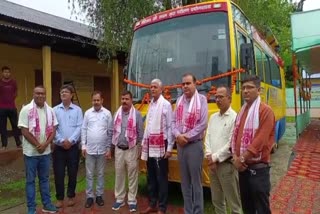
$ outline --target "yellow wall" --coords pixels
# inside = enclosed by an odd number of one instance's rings
[[[76,88],[82,110],[84,111],[91,107],[91,93],[93,90],[93,76],[106,76],[110,77],[110,81],[112,84],[112,65],[107,66],[106,64],[99,63],[97,59],[91,59],[52,52],[51,55],[51,61],[52,71],[62,72],[62,83],[66,80],[73,80]],[[20,110],[22,105],[31,101],[32,97],[32,91],[35,85],[34,72],[36,70],[42,70],[43,67],[42,62],[42,49],[34,49],[0,43],[0,67],[5,65],[11,67],[12,76],[16,79],[18,86],[18,95],[16,102],[18,110]],[[116,91],[112,91],[111,94],[112,97],[110,101],[114,100],[115,92]],[[51,96],[57,96],[56,94]],[[111,86],[113,90],[115,89]]]

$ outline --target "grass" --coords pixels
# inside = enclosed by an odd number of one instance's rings
[[[26,202],[25,195],[25,177],[2,186],[0,193],[0,211],[4,208],[13,207],[22,204]],[[183,206],[183,201],[182,194],[179,183],[169,183],[169,197],[168,201],[172,204],[178,206]],[[105,189],[110,190],[114,190],[115,175],[113,165],[108,163],[105,176]],[[211,203],[211,197],[209,188],[204,188],[204,206],[205,210],[204,213],[214,213],[214,209]],[[147,197],[148,195],[146,174],[140,174],[139,179],[139,194]],[[86,185],[86,180],[83,172],[78,174],[78,180],[76,190],[76,192],[81,192],[85,191]],[[50,182],[51,197],[53,201],[55,200],[54,181],[53,177],[53,173],[51,173]],[[38,181],[36,181],[36,200],[37,204],[41,204],[41,199],[38,185]]]

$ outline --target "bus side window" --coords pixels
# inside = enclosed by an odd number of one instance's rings
[[[262,82],[265,82],[264,73],[264,63],[261,50],[256,46],[254,46],[255,55],[256,65],[256,72],[257,74],[260,78]]]
[[[237,29],[236,34],[237,39],[236,37],[237,42],[236,40],[237,46],[237,62],[239,66],[240,64],[240,50],[241,44],[245,44],[247,40],[245,36],[238,30]],[[236,74],[238,75],[236,87],[236,92],[239,93],[240,91],[240,81],[238,81],[242,79],[242,75],[240,73]]]
[[[280,70],[278,65],[273,58],[271,61],[271,84],[276,87],[281,88],[282,84],[281,81]]]
[[[265,83],[272,85],[271,84],[271,69],[270,64],[271,58],[268,56],[264,54],[263,53],[263,57],[265,72]]]

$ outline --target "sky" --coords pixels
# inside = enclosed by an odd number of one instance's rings
[[[307,11],[316,9],[320,9],[320,0],[305,0],[303,8],[304,11]],[[294,2],[299,2],[299,0],[294,0]]]
[[[80,16],[72,15],[71,12],[71,4],[68,3],[68,0],[9,0],[9,1],[22,5],[44,12],[71,20],[80,22],[85,23],[85,16],[83,15],[79,17]],[[320,0],[305,0],[304,5],[304,11],[306,11],[316,9],[320,9]],[[300,1],[298,0],[294,0],[294,2]],[[0,1],[4,1],[5,0],[0,0]],[[76,11],[80,11],[79,9]]]
[[[84,19],[86,18],[83,14],[79,16],[73,15],[72,14],[72,5],[67,1],[69,0],[8,0],[8,1],[16,3],[37,10],[50,14],[68,19],[70,19],[74,21],[85,23]],[[81,11],[78,7],[77,12]],[[0,0],[0,1],[4,1],[5,0]]]

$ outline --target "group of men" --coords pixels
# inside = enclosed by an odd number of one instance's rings
[[[59,207],[76,205],[75,192],[80,155],[79,147],[85,160],[86,172],[86,198],[85,207],[90,208],[95,202],[99,206],[103,206],[105,164],[107,159],[111,159],[112,149],[114,149],[115,163],[115,201],[111,209],[118,210],[126,204],[126,177],[128,177],[128,191],[127,202],[130,212],[137,212],[137,202],[139,158],[147,162],[147,181],[149,197],[149,205],[139,213],[166,213],[168,200],[168,161],[176,141],[181,179],[181,186],[184,202],[184,213],[189,214],[203,214],[202,166],[203,160],[207,159],[210,176],[213,203],[216,213],[227,213],[225,200],[233,213],[267,213],[271,213],[269,206],[270,178],[269,172],[270,152],[273,144],[275,119],[272,110],[260,101],[260,79],[256,76],[248,76],[242,80],[242,95],[245,102],[238,115],[231,108],[231,90],[226,86],[218,86],[215,99],[220,111],[211,116],[208,124],[208,106],[206,97],[198,93],[196,86],[196,78],[191,74],[185,74],[182,78],[183,95],[177,99],[174,112],[171,105],[162,95],[162,82],[158,79],[152,80],[150,90],[152,98],[146,117],[144,130],[142,117],[139,111],[134,108],[132,94],[128,90],[121,94],[121,105],[113,117],[110,111],[102,106],[103,100],[101,92],[97,91],[92,93],[92,107],[83,114],[81,108],[72,103],[73,87],[69,85],[62,86],[60,92],[62,103],[53,108],[46,104],[46,89],[42,85],[34,88],[32,101],[21,109],[18,125],[23,135],[23,149],[26,171],[26,190],[28,214],[36,213],[35,192],[35,179],[38,174],[43,212],[55,213]],[[53,205],[50,198],[49,181],[50,157],[52,151],[52,155],[57,204]],[[95,172],[97,176],[96,192],[93,187]],[[67,169],[68,181],[66,191],[64,182]],[[2,81],[12,80],[3,76]],[[68,198],[65,204],[65,194]]]
[[[267,105],[261,102],[260,95],[260,79],[256,76],[246,76],[241,82],[242,96],[245,102],[238,115],[230,106],[231,102],[231,93],[230,88],[222,86],[217,88],[215,96],[216,102],[220,111],[212,115],[209,120],[205,140],[205,154],[210,171],[210,181],[212,198],[212,202],[215,208],[216,214],[226,214],[227,210],[226,201],[232,213],[238,214],[242,213],[249,214],[267,214],[271,213],[270,209],[269,198],[271,186],[270,183],[270,155],[274,141],[275,117],[271,108]]]

